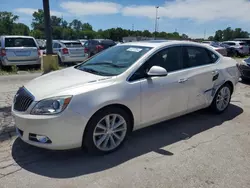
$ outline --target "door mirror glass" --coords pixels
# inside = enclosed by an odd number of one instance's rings
[[[162,67],[158,66],[154,66],[152,67],[151,67],[149,71],[148,70],[147,75],[151,77],[154,76],[167,76],[167,74],[168,74],[166,69]]]

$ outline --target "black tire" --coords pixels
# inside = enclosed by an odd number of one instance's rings
[[[250,79],[242,76],[241,77],[242,82],[249,82],[250,80]]]
[[[107,154],[112,152],[116,150],[121,147],[121,146],[124,142],[128,136],[132,129],[132,120],[130,116],[126,111],[121,108],[115,107],[107,107],[97,112],[92,116],[87,125],[83,136],[83,141],[82,145],[83,149],[87,149],[88,152],[94,154]],[[99,121],[109,114],[117,114],[123,117],[126,122],[127,126],[127,128],[125,136],[122,142],[115,148],[107,151],[101,150],[95,145],[93,137],[94,131]]]
[[[61,60],[60,56],[58,54],[58,63],[60,66],[64,66],[64,64]]]
[[[210,109],[213,113],[217,114],[221,114],[222,113],[229,107],[231,99],[232,92],[232,88],[231,87],[229,84],[225,84],[221,86],[216,93],[213,100],[212,104],[210,105]],[[218,96],[220,92],[224,87],[227,87],[230,91],[229,101],[226,107],[222,110],[218,109],[218,107],[216,103],[217,101]]]

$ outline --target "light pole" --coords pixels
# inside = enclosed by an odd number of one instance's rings
[[[159,6],[154,7],[156,8],[156,12],[155,23],[155,33],[154,38],[156,39],[157,26],[158,14],[158,10]]]
[[[46,49],[46,54],[53,54],[52,47],[52,35],[51,26],[50,19],[50,15],[49,0],[43,0],[44,17],[45,28],[46,40],[46,45],[47,51]]]

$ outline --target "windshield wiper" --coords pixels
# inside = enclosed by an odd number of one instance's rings
[[[101,62],[99,63],[87,64],[83,66],[87,66],[98,65],[108,65],[114,67],[120,68],[124,68],[128,66],[115,64],[113,63],[105,62]]]
[[[100,75],[103,76],[114,76],[114,74],[110,74],[102,72],[89,68],[82,67],[84,68],[77,68],[77,69],[87,72],[94,74]]]

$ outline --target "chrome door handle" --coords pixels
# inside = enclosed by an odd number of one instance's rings
[[[183,83],[189,80],[187,79],[189,78],[181,78],[183,79],[179,79],[178,83],[179,81],[179,83]]]

